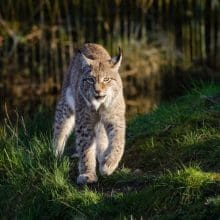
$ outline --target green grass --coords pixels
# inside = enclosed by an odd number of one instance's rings
[[[56,161],[52,154],[51,145],[51,128],[53,115],[40,113],[26,123],[26,126],[18,125],[14,126],[9,122],[0,128],[0,217],[7,219],[72,219],[76,218],[89,219],[145,219],[218,219],[220,214],[220,86],[213,84],[196,87],[186,95],[171,103],[163,105],[150,114],[140,115],[128,122],[126,150],[119,169],[111,176],[106,178],[100,177],[98,183],[92,186],[80,187],[75,184],[77,172],[77,160],[69,158],[67,154],[60,161]]]

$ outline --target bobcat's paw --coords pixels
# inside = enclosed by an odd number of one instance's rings
[[[98,179],[96,174],[94,173],[89,173],[87,174],[80,174],[77,178],[77,184],[82,185],[89,183],[89,184],[97,182]]]
[[[101,174],[101,175],[106,176],[108,176],[112,174],[117,167],[118,165],[119,164],[114,162],[116,161],[114,161],[109,158],[108,158],[104,160],[101,164],[99,169]]]
[[[62,157],[63,151],[64,150],[57,149],[55,150],[54,151],[55,158],[60,159]]]

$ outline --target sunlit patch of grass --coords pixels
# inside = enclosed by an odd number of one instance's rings
[[[168,174],[161,177],[156,182],[154,186],[155,198],[152,208],[157,209],[158,213],[176,213],[172,216],[176,217],[179,216],[179,217],[190,218],[193,216],[199,218],[209,212],[206,206],[207,197],[212,195],[214,193],[214,189],[218,189],[218,194],[220,189],[219,184],[220,182],[219,175],[214,173],[207,173],[203,171],[197,167],[188,167],[182,169],[175,172],[169,172]],[[216,188],[213,186],[219,186]],[[197,211],[200,210],[200,213]]]
[[[13,127],[10,123],[0,129],[0,214],[1,218],[35,219],[40,218],[52,219],[57,218],[109,218],[128,219],[132,218],[169,219],[218,219],[220,207],[219,197],[220,193],[220,140],[219,117],[220,103],[214,99],[220,92],[220,86],[204,86],[200,90],[197,86],[192,92],[172,103],[164,105],[147,115],[138,116],[128,123],[126,150],[121,165],[115,173],[108,177],[99,177],[99,182],[93,186],[80,187],[76,185],[77,161],[72,159],[65,155],[61,160],[57,161],[53,156],[51,146],[51,137],[52,117],[40,114],[21,127]]]

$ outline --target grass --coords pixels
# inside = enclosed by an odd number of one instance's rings
[[[1,219],[56,219],[60,218],[65,219],[141,219],[203,219],[218,219],[220,215],[220,104],[220,85],[210,84],[196,87],[186,95],[171,103],[163,105],[150,114],[140,115],[128,122],[126,150],[119,169],[111,176],[106,178],[100,177],[98,183],[92,186],[78,187],[75,183],[77,171],[77,161],[65,155],[61,161],[56,161],[52,154],[51,147],[51,133],[52,115],[40,113],[30,120],[26,122],[26,126],[13,125],[9,122],[0,128],[0,213]]]

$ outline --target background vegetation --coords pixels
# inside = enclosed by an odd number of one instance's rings
[[[128,109],[137,109],[133,112],[141,112],[140,106],[145,106],[144,111],[148,111],[163,100],[181,93],[182,87],[187,85],[190,78],[212,78],[216,79],[220,76],[216,72],[219,68],[220,48],[220,0],[185,0],[181,1],[171,0],[117,0],[113,1],[97,0],[67,0],[63,1],[57,0],[52,1],[48,0],[35,1],[31,0],[0,0],[0,72],[2,101],[7,96],[7,102],[16,106],[21,105],[22,107],[28,103],[39,106],[44,96],[44,105],[52,106],[60,87],[62,79],[70,60],[74,53],[74,49],[80,46],[85,42],[95,42],[103,44],[112,55],[116,52],[118,45],[122,46],[125,58],[121,71],[125,86],[125,93],[128,100]]]

